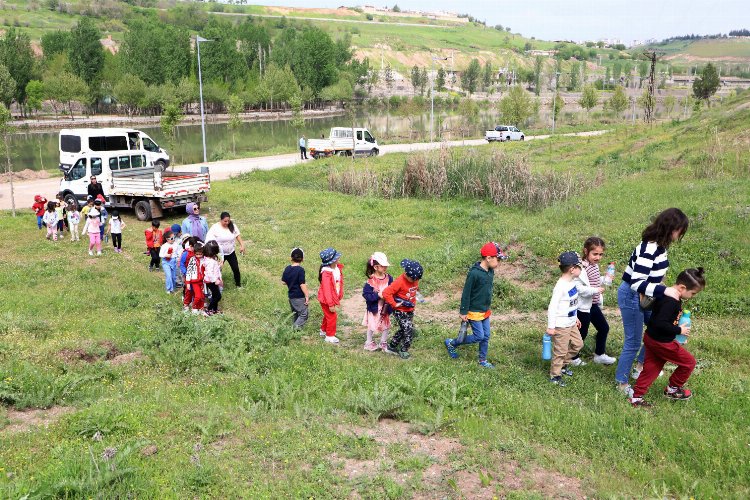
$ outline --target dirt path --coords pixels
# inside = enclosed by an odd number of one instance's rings
[[[212,181],[224,180],[236,175],[257,170],[270,170],[292,166],[305,162],[311,162],[315,160],[300,160],[297,153],[289,154],[212,162],[205,164],[193,164],[176,167],[175,171],[194,171],[201,166],[208,165],[211,173]],[[28,210],[33,202],[34,195],[40,194],[49,199],[53,199],[58,190],[59,177],[54,178],[19,182],[15,183],[16,210]],[[381,154],[398,153],[433,150],[443,147],[477,146],[486,144],[486,140],[480,139],[473,140],[438,142],[383,145],[380,150]],[[0,210],[11,210],[10,185],[6,181],[0,184]],[[601,135],[607,132],[606,130],[591,131],[559,135],[564,136],[579,136],[583,137]],[[525,140],[537,140],[549,138],[549,135],[528,136]]]

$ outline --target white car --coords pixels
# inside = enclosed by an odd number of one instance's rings
[[[488,142],[498,141],[502,142],[507,141],[524,141],[525,137],[524,133],[514,126],[508,126],[502,125],[494,128],[496,129],[486,131],[485,138]]]

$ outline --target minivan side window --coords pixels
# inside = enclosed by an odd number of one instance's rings
[[[120,156],[119,159],[119,166],[120,170],[127,169],[131,168],[130,167],[130,157],[128,156]]]
[[[91,175],[94,176],[98,176],[102,174],[102,159],[100,158],[92,158],[91,161]]]
[[[113,151],[128,150],[128,142],[125,136],[105,136],[89,137],[89,148],[93,151]]]
[[[158,145],[148,138],[144,137],[142,140],[143,144],[143,149],[144,149],[150,152],[158,152],[159,148]]]
[[[356,138],[358,141],[362,141],[363,137],[362,131],[357,131],[356,134]]]
[[[71,153],[77,153],[81,152],[81,137],[74,135],[60,135],[60,148],[62,152]]]
[[[86,159],[81,157],[75,164],[68,172],[64,177],[66,181],[73,181],[81,179],[86,176]]]
[[[144,166],[144,162],[143,161],[144,157],[141,155],[135,155],[131,156],[131,164],[132,168],[140,168]]]
[[[139,140],[138,133],[130,132],[128,134],[129,149],[133,150],[138,149]]]
[[[109,167],[111,171],[115,171],[118,170],[119,166],[118,163],[118,159],[117,157],[113,157],[109,159]]]

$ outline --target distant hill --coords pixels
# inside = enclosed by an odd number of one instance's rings
[[[731,38],[710,38],[694,40],[671,40],[666,43],[658,43],[647,46],[664,54],[664,59],[673,63],[686,65],[710,62],[739,63],[750,63],[750,37],[735,37]]]

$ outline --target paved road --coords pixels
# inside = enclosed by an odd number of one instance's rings
[[[272,156],[220,161],[208,163],[213,181],[224,180],[235,175],[256,170],[271,170],[296,165],[302,163],[298,153]],[[53,199],[58,190],[59,182],[59,177],[21,182],[15,182],[16,209],[26,209],[30,207],[36,194],[41,194],[49,199]],[[441,142],[381,145],[381,154],[410,152],[438,149],[443,145],[450,147],[483,145],[487,142],[481,139]],[[9,183],[0,183],[0,210],[11,210],[10,189]],[[593,131],[559,135],[563,136],[592,136],[604,134],[606,130]],[[176,171],[193,171],[206,164],[193,164],[176,167]],[[535,140],[546,139],[550,135],[528,136],[526,140]]]

